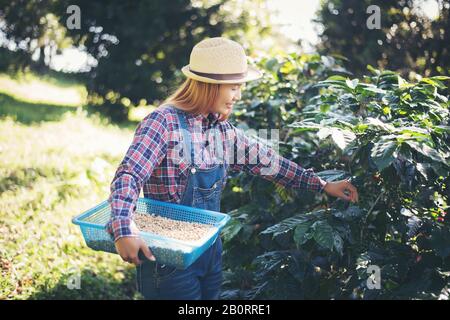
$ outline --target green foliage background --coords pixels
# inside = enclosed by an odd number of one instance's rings
[[[110,2],[43,0],[0,1],[0,30],[4,41],[0,45],[0,183],[0,299],[141,299],[135,288],[134,268],[122,262],[118,256],[94,251],[86,247],[78,228],[71,224],[71,218],[107,198],[112,177],[131,140],[139,118],[131,114],[145,114],[183,80],[179,71],[188,61],[190,49],[203,38],[224,35],[242,43],[256,65],[265,72],[262,79],[248,84],[231,120],[237,127],[257,129],[280,128],[279,154],[303,166],[313,169],[328,181],[350,178],[360,194],[360,202],[354,205],[323,195],[288,189],[242,172],[231,174],[221,202],[221,211],[230,213],[232,219],[223,232],[225,277],[223,299],[448,299],[450,270],[449,187],[449,125],[448,0],[437,0],[440,16],[434,20],[418,14],[412,1],[322,1],[317,17],[323,28],[315,53],[305,54],[300,47],[288,53],[283,50],[289,43],[272,22],[263,0],[254,2],[198,0]],[[49,69],[49,61],[53,55],[70,46],[80,46],[97,59],[97,66],[78,74],[66,74]],[[69,30],[65,28],[66,9],[69,4],[79,5],[82,11],[82,30]],[[381,7],[381,30],[371,30],[364,27],[369,3]],[[369,290],[367,270],[373,264],[381,270],[381,290]],[[72,289],[66,285],[80,275],[80,289]],[[275,45],[262,54],[261,45],[270,39]]]
[[[410,83],[394,72],[377,70],[369,66],[369,74],[361,79],[347,77],[334,58],[325,56],[300,56],[293,54],[286,57],[261,61],[260,67],[267,70],[266,76],[260,83],[251,85],[236,117],[241,124],[255,120],[264,128],[269,123],[285,130],[281,152],[286,157],[302,165],[315,168],[324,179],[331,181],[349,178],[358,189],[361,201],[355,205],[295,190],[288,190],[257,178],[249,178],[243,174],[237,174],[228,186],[231,191],[238,186],[240,191],[238,198],[230,192],[224,202],[231,205],[233,219],[225,230],[226,264],[229,268],[226,298],[327,299],[421,299],[448,298],[450,228],[447,219],[449,188],[449,121],[448,98],[444,94],[449,77],[437,76]],[[366,271],[370,265],[379,266],[382,278],[380,290],[369,290],[366,284],[369,275]]]

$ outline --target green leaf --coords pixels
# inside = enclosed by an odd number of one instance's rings
[[[293,123],[288,125],[289,128],[295,128],[294,132],[299,132],[313,130],[318,130],[323,127],[322,126],[316,123],[309,121],[298,121],[300,122],[295,122]]]
[[[372,66],[371,65],[367,65],[367,69],[371,72],[377,75],[380,75],[380,71],[376,69]]]
[[[347,79],[345,77],[338,75],[334,75],[329,77],[325,80],[331,80],[342,81],[346,81]]]
[[[395,131],[395,127],[389,124],[386,124],[384,123],[380,120],[376,118],[369,117],[366,119],[366,123],[372,126],[383,130],[388,132],[392,132]]]
[[[224,241],[229,241],[235,237],[240,231],[242,229],[243,225],[238,219],[231,219],[231,220],[223,230]]]
[[[286,233],[297,227],[297,225],[303,223],[309,219],[309,217],[307,217],[303,214],[298,214],[294,216],[286,219],[262,231],[261,234],[273,234],[273,238],[281,234]]]
[[[436,92],[436,97],[443,102],[446,103],[448,102],[448,98],[447,97]]]
[[[336,181],[345,179],[349,174],[347,172],[340,170],[324,170],[326,171],[317,172],[317,175],[321,178],[326,181]]]
[[[443,156],[434,149],[425,144],[421,144],[415,141],[407,140],[409,141],[405,141],[410,147],[427,157],[433,160],[434,161],[442,163],[448,166],[449,165],[446,161]]]
[[[375,142],[372,148],[371,152],[371,156],[373,160],[379,171],[381,171],[385,168],[389,166],[396,157],[396,152],[398,148],[396,141],[389,140],[385,141],[381,140],[382,141]]]
[[[239,241],[242,243],[248,242],[249,238],[250,239],[253,234],[255,229],[254,225],[243,225],[239,233]]]
[[[322,87],[333,87],[333,86],[341,88],[348,92],[352,92],[349,88],[344,81],[328,80],[323,80],[325,81],[321,81],[314,85],[313,87],[317,88]]]
[[[433,167],[432,165],[432,170],[438,175],[444,177],[448,176],[449,169],[448,171],[448,169],[449,165],[446,165],[438,163],[434,163]]]
[[[430,79],[435,80],[443,81],[450,80],[450,77],[446,76],[432,76],[434,77],[430,77]]]
[[[332,139],[337,146],[342,150],[344,150],[356,137],[356,135],[352,132],[348,130],[345,130],[336,128],[332,128],[331,133]]]
[[[366,124],[362,124],[360,123],[356,125],[355,129],[359,132],[363,132],[369,128],[370,127]]]
[[[450,133],[450,126],[438,125],[436,126],[433,127],[433,128],[436,132],[441,133]]]
[[[268,70],[273,71],[275,66],[276,65],[278,64],[278,60],[275,58],[271,58],[273,59],[268,60],[265,65],[265,66]]]
[[[291,72],[295,69],[295,65],[290,61],[288,61],[284,63],[280,69],[280,72],[285,74],[289,74]]]
[[[399,75],[397,76],[398,84],[399,88],[402,89],[409,88],[414,86],[414,84],[411,84],[409,83]]]
[[[328,128],[324,127],[322,127],[317,133],[318,138],[321,140],[326,139],[332,132],[332,130]]]
[[[354,90],[357,86],[359,82],[359,80],[357,79],[349,80],[348,78],[346,81],[347,86],[351,89]]]
[[[369,86],[367,87],[363,87],[362,89],[363,91],[367,91],[375,93],[384,94],[386,93],[386,91],[382,89],[375,87]]]
[[[323,221],[316,221],[312,226],[313,231],[314,229],[313,237],[316,242],[323,247],[331,250],[333,246],[334,242],[333,234],[333,230],[332,228],[326,221],[322,220]]]
[[[441,88],[445,88],[445,86],[441,83],[436,82],[429,78],[422,78],[420,82],[421,82],[432,85],[432,86]],[[436,80],[438,79],[433,79]]]
[[[403,133],[401,134],[407,133],[413,136],[429,137],[429,133],[428,130],[419,127],[405,126],[403,127],[397,128],[396,127],[395,132]]]
[[[338,218],[340,218],[349,221],[359,218],[362,216],[363,212],[358,206],[349,206],[346,210],[340,211],[342,210],[336,210],[332,212],[332,215]]]
[[[428,172],[431,166],[429,163],[417,163],[416,166],[417,171],[426,179],[428,180],[429,178]]]
[[[286,257],[286,253],[285,252],[277,251],[270,251],[272,252],[267,252],[261,255],[256,257],[253,261],[254,264],[257,265],[257,270],[258,268],[257,275],[258,277],[262,277],[273,271],[279,267],[283,262],[283,261]]]
[[[293,238],[295,243],[299,246],[303,245],[306,241],[312,238],[313,234],[309,233],[308,232],[310,228],[313,223],[313,221],[306,221],[296,226],[298,227],[295,228],[294,236]]]
[[[329,111],[331,107],[329,104],[321,104],[320,107],[320,111],[323,113],[325,113]]]

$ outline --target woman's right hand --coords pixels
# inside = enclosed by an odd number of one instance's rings
[[[154,261],[156,260],[151,251],[144,241],[138,237],[128,237],[124,236],[126,237],[119,238],[115,243],[116,250],[124,261],[135,264],[136,266],[142,264],[143,261],[138,258],[139,250],[142,250],[144,254],[149,260]]]

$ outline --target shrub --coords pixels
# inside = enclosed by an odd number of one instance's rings
[[[233,218],[224,231],[226,279],[223,298],[276,299],[448,299],[450,272],[450,228],[447,216],[449,192],[450,121],[446,83],[450,78],[441,76],[419,79],[412,84],[393,72],[376,70],[369,66],[370,74],[361,79],[352,79],[340,65],[339,59],[314,55],[291,55],[287,57],[260,61],[260,67],[267,70],[263,80],[248,87],[236,119],[251,127],[282,128],[280,154],[305,167],[313,167],[325,179],[331,181],[349,178],[358,189],[360,201],[355,204],[301,191],[287,189],[259,178],[240,173],[232,175],[225,194]],[[380,269],[381,282],[374,283],[373,267]]]

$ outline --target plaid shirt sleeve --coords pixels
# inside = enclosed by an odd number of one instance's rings
[[[137,128],[132,142],[116,172],[110,187],[111,192],[108,200],[111,206],[111,219],[107,225],[107,229],[114,237],[115,241],[122,237],[129,236],[138,236],[132,233],[130,226],[132,217],[139,194],[144,182],[149,178],[152,172],[161,162],[167,153],[168,137],[167,121],[164,115],[157,110],[151,113],[140,122]]]
[[[234,155],[234,163],[230,165],[230,169],[239,171],[243,170],[251,174],[260,176],[267,180],[269,180],[286,187],[308,190],[309,191],[323,192],[326,182],[314,173],[313,169],[305,169],[294,162],[282,157],[273,149],[259,142],[253,138],[246,136],[244,132],[230,124],[232,126],[235,146]]]

